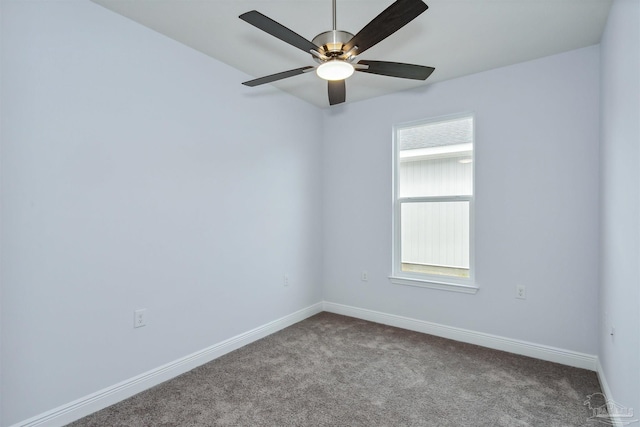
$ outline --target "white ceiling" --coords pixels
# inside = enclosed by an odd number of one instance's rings
[[[403,28],[364,53],[359,58],[411,63],[435,67],[435,71],[426,82],[359,73],[347,79],[347,102],[361,100],[588,46],[599,43],[606,21],[612,0],[425,0],[429,9]],[[308,65],[316,65],[309,54],[285,43],[239,19],[240,14],[255,9],[310,40],[318,34],[332,28],[331,0],[91,0],[101,5],[225,63],[247,74],[247,78],[227,83],[240,85],[242,81]],[[311,72],[275,83],[246,89],[266,95],[280,89],[320,107],[328,107],[326,82]],[[393,0],[337,0],[337,28],[354,34],[393,2]],[[554,70],[539,70],[550,74]]]

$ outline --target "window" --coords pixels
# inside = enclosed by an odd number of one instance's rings
[[[392,282],[397,283],[474,293],[478,290],[473,283],[473,232],[474,120],[472,115],[466,115],[396,126],[394,132],[394,251]]]

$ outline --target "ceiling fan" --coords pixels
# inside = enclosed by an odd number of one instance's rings
[[[332,0],[333,30],[324,32],[316,36],[310,41],[268,17],[255,10],[241,14],[239,18],[283,41],[310,54],[319,65],[303,67],[274,74],[248,81],[242,84],[252,87],[276,81],[315,70],[318,76],[328,81],[328,96],[330,105],[345,103],[346,95],[345,79],[349,77],[356,71],[401,78],[421,80],[426,80],[434,70],[433,67],[393,62],[366,60],[355,61],[359,55],[397,31],[429,8],[422,0],[397,0],[361,29],[356,35],[336,29],[336,0]]]

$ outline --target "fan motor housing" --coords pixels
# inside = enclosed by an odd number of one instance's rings
[[[353,38],[353,34],[345,31],[337,30],[330,30],[322,33],[313,38],[312,43],[320,47],[324,52],[325,56],[332,58],[338,58],[344,55],[345,53],[343,49],[344,44],[345,44]],[[322,63],[323,61],[319,58],[313,56],[313,59],[317,62]]]

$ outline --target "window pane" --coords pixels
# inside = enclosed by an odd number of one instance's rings
[[[412,203],[406,202],[401,204],[401,259],[402,271],[407,271],[452,276],[469,277],[469,202],[464,200],[459,202],[428,202]]]
[[[401,161],[399,165],[399,197],[441,196],[472,195],[472,182],[473,166],[471,162],[471,151],[446,158],[427,159],[407,161]]]
[[[473,122],[471,117],[425,124],[397,130],[398,158],[398,197],[441,196],[471,195],[473,187],[472,183],[473,169],[472,161],[473,145]]]

